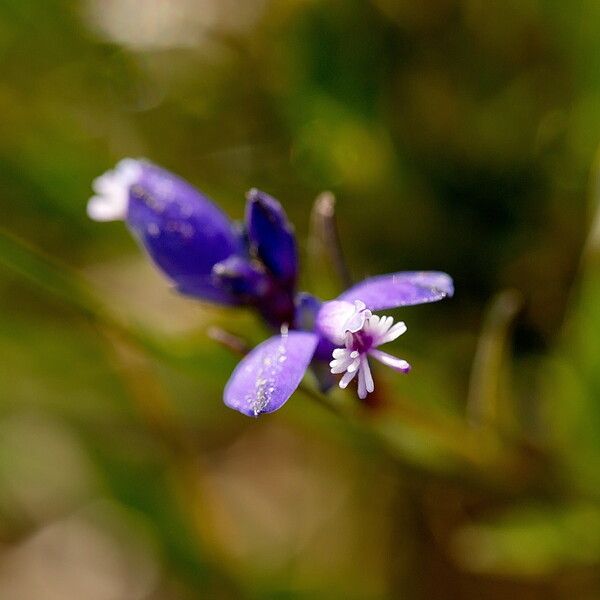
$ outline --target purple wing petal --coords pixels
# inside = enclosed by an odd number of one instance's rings
[[[129,199],[126,220],[129,227],[156,263],[177,286],[181,291],[210,301],[229,304],[237,302],[229,292],[219,288],[211,274],[214,265],[234,254],[240,252],[241,246],[239,237],[226,215],[205,196],[185,181],[169,172],[149,163],[138,161],[140,167],[138,180],[129,187]]]
[[[288,333],[272,337],[255,348],[238,364],[225,388],[224,401],[226,405],[246,415],[255,417],[261,414],[276,411],[286,402],[299,385],[312,358],[318,339],[313,333],[292,331]]]
[[[379,310],[439,301],[444,298],[452,296],[454,292],[453,282],[450,276],[442,272],[428,271],[420,272],[402,272],[372,277],[354,286],[339,296],[338,300],[349,302],[360,300],[371,310]]]
[[[279,202],[267,194],[253,188],[248,194],[248,201],[246,211],[246,222],[249,241],[251,246],[265,265],[278,280],[285,284],[293,285],[297,277],[298,259],[294,233],[285,213]]]

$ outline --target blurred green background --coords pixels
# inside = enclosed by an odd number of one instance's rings
[[[595,221],[599,175],[595,157],[600,138],[600,3],[595,0],[2,0],[0,6],[0,556],[1,600],[384,599],[598,599],[600,591],[600,221]],[[398,312],[409,326],[396,351],[416,367],[410,377],[376,373],[391,408],[360,410],[338,392],[328,399],[315,398],[310,382],[277,414],[251,421],[223,406],[220,393],[238,358],[212,340],[206,330],[218,325],[255,344],[266,334],[251,314],[217,310],[174,295],[121,225],[89,222],[85,211],[91,180],[124,156],[143,156],[185,177],[213,198],[234,218],[242,217],[246,190],[258,186],[281,200],[294,224],[303,250],[304,287],[326,297],[339,291],[311,213],[312,201],[324,189],[334,192],[341,243],[353,278],[396,270],[439,269],[454,276],[458,293],[452,301]]]

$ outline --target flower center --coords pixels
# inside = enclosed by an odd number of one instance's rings
[[[372,348],[374,344],[374,340],[373,336],[368,333],[364,330],[361,330],[355,333],[350,333],[346,334],[351,337],[348,341],[351,349],[359,352],[360,353],[365,353]]]
[[[405,361],[389,355],[376,348],[381,345],[394,340],[406,331],[406,325],[402,322],[394,323],[393,317],[374,315],[361,301],[356,301],[353,312],[347,317],[340,333],[336,337],[343,340],[345,347],[334,349],[330,365],[332,374],[343,374],[338,386],[344,389],[358,374],[358,394],[361,399],[366,398],[367,394],[374,391],[374,383],[368,359],[370,356],[395,369],[405,373],[410,370],[409,364]]]

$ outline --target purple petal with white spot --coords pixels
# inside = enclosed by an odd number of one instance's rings
[[[454,291],[453,282],[450,276],[441,272],[427,271],[419,272],[402,272],[372,277],[365,280],[351,288],[338,297],[338,300],[352,303],[357,300],[363,301],[370,310],[380,310],[425,303],[434,302],[453,295]]]
[[[175,283],[181,292],[218,303],[233,304],[238,303],[237,299],[229,292],[218,287],[211,273],[215,264],[241,251],[240,237],[227,216],[205,196],[184,180],[161,168],[143,161],[138,161],[140,168],[138,180],[129,187],[129,198],[126,222],[156,263]]]
[[[264,264],[277,279],[284,284],[293,286],[297,277],[298,259],[295,237],[292,228],[280,203],[269,195],[257,189],[252,189],[247,194],[246,222],[248,237],[250,245]]]
[[[272,337],[253,349],[236,367],[225,388],[224,401],[226,405],[246,415],[255,417],[261,414],[276,411],[287,401],[299,385],[312,358],[318,339],[314,333],[292,331],[291,332]]]

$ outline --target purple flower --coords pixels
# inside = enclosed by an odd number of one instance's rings
[[[438,272],[404,272],[370,278],[344,292],[335,300],[324,303],[307,293],[295,294],[298,275],[298,252],[293,230],[279,202],[264,192],[254,189],[248,192],[244,226],[236,225],[208,198],[184,180],[144,160],[126,159],[93,182],[94,195],[88,203],[88,215],[98,221],[123,220],[157,265],[182,293],[204,300],[225,305],[246,305],[255,308],[268,324],[281,331],[252,350],[235,369],[225,389],[224,400],[227,405],[247,415],[256,416],[278,410],[295,391],[308,368],[312,368],[322,391],[327,391],[341,374],[338,384],[344,389],[356,378],[359,398],[363,399],[376,388],[368,359],[374,359],[402,373],[407,373],[411,367],[405,360],[386,353],[379,348],[406,332],[406,325],[388,316],[375,315],[374,311],[438,301],[453,294],[453,282],[447,274]]]
[[[410,371],[410,366],[406,360],[396,358],[378,349],[378,347],[396,339],[407,330],[404,322],[395,323],[392,317],[374,315],[366,306],[364,302],[357,300],[352,304],[342,300],[327,303],[319,313],[318,322],[319,327],[337,346],[332,353],[333,360],[329,363],[333,374],[343,374],[338,385],[343,389],[358,375],[358,395],[360,399],[365,399],[368,393],[374,392],[374,383],[368,359],[369,356],[405,374]]]
[[[169,278],[180,292],[206,301],[227,305],[250,305],[256,307],[268,322],[277,328],[285,323],[290,323],[294,315],[294,296],[298,262],[294,236],[281,205],[267,194],[254,190],[248,194],[246,230],[235,224],[208,198],[188,183],[175,175],[144,160],[124,159],[117,166],[94,181],[93,188],[96,194],[88,203],[88,214],[92,219],[100,221],[123,220],[157,265]]]
[[[319,305],[318,301],[312,302],[315,318],[308,331],[284,331],[256,347],[236,367],[225,389],[224,400],[227,405],[249,416],[254,416],[275,411],[285,403],[298,386],[311,361],[323,359],[317,352],[326,348],[331,349],[330,369],[332,374],[343,374],[339,382],[340,387],[345,388],[356,376],[358,380],[358,395],[363,400],[375,387],[368,359],[373,358],[402,373],[407,373],[411,367],[406,361],[383,352],[378,347],[394,340],[407,330],[403,322],[394,323],[392,317],[374,315],[372,311],[438,301],[453,294],[453,281],[448,275],[438,272],[402,272],[370,278],[344,292],[338,299]],[[300,317],[305,318],[309,301],[305,299],[302,304],[304,312]]]

